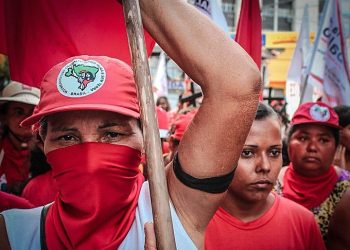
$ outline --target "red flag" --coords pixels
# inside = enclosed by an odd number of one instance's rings
[[[41,80],[44,75],[51,67],[69,57],[83,54],[94,55],[104,55],[120,59],[130,64],[131,62],[122,6],[117,0],[106,0],[102,1],[96,0],[75,1],[69,0],[28,0],[0,0],[0,38],[6,41],[0,41],[0,53],[8,55],[11,79],[19,81],[32,86],[39,86]],[[147,50],[150,55],[155,43],[146,31],[145,36]]]
[[[261,19],[261,13],[259,4],[259,0],[243,0],[242,2],[239,19],[238,23],[235,37],[235,41],[241,45],[253,59],[260,69],[261,63],[261,36],[262,32]]]

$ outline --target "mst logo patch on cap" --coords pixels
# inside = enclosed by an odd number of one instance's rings
[[[317,105],[319,104],[314,104],[314,105],[310,107],[310,114],[313,119],[317,121],[325,122],[329,120],[330,118],[330,112],[328,108],[328,107]]]
[[[96,61],[92,60],[85,61],[80,59],[76,59],[71,62],[67,64],[63,67],[58,75],[57,80],[57,87],[60,93],[65,96],[70,97],[81,97],[89,95],[95,92],[102,87],[105,81],[106,77],[106,72],[102,65]]]

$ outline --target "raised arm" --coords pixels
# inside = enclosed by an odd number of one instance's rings
[[[140,0],[142,18],[144,25],[162,48],[193,80],[201,86],[204,97],[202,104],[192,123],[182,139],[178,152],[183,171],[195,178],[205,178],[226,175],[236,167],[242,147],[255,115],[260,87],[260,74],[256,65],[243,49],[232,40],[209,19],[185,1],[179,0]],[[180,182],[175,176],[172,168],[168,168],[168,183],[170,196],[178,214],[187,231],[195,242],[198,247],[202,248],[205,227],[214,213],[225,193],[213,194],[190,188]]]

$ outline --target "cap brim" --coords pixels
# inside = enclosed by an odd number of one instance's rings
[[[39,102],[39,98],[36,97],[32,95],[28,96],[24,96],[14,97],[0,97],[0,105],[6,102],[10,101],[14,102],[18,102],[33,105],[37,105]]]
[[[108,111],[113,112],[138,119],[140,118],[140,114],[137,112],[124,107],[110,105],[98,104],[93,105],[91,104],[78,104],[76,105],[71,105],[57,108],[41,112],[33,115],[23,120],[20,125],[24,127],[27,127],[32,125],[40,121],[41,118],[50,115],[57,113],[64,112],[72,111],[87,110],[93,110]]]
[[[341,128],[341,126],[331,124],[317,121],[312,121],[314,122],[309,121],[307,122],[305,122],[293,123],[292,126],[306,124],[311,124],[320,125],[328,127],[335,128],[340,130]]]

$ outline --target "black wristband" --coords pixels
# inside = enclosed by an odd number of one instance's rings
[[[221,176],[207,178],[199,179],[192,176],[184,172],[179,161],[178,157],[178,153],[176,153],[173,160],[173,168],[175,175],[181,183],[191,188],[214,194],[222,193],[226,191],[231,183],[234,175],[235,170],[225,175]]]

